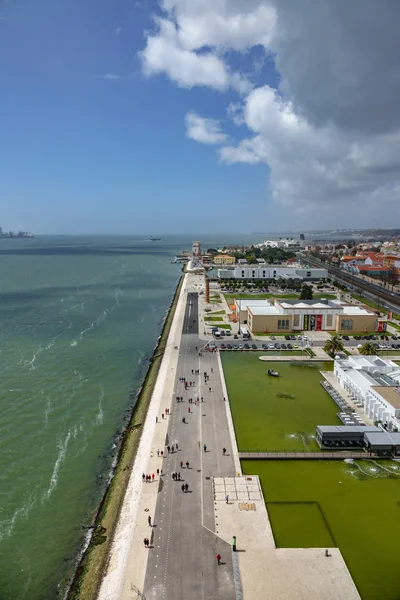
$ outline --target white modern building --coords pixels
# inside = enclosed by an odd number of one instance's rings
[[[298,250],[301,246],[299,241],[292,238],[280,238],[277,240],[266,240],[255,246],[261,248],[282,248]]]
[[[254,280],[261,279],[266,280],[287,279],[299,279],[303,281],[314,281],[328,278],[328,270],[321,268],[301,268],[289,266],[253,265],[255,266],[239,266],[233,269],[218,269],[218,279],[233,279]]]
[[[341,387],[346,390],[357,406],[362,407],[366,415],[375,422],[379,422],[390,431],[400,431],[400,367],[392,361],[375,356],[349,356],[348,358],[335,360],[334,367],[334,372]]]

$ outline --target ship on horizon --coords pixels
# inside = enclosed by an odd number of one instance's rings
[[[163,239],[161,238],[150,236],[149,240],[152,241],[159,241]]]
[[[14,239],[15,238],[34,238],[35,236],[30,232],[20,231],[16,232],[12,231],[7,232],[3,232],[1,226],[0,229],[0,238]]]

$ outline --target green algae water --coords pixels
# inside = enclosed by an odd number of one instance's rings
[[[221,354],[238,445],[240,451],[318,451],[319,448],[315,440],[315,430],[317,425],[331,425],[340,424],[337,414],[338,410],[336,405],[320,384],[322,378],[320,371],[332,370],[333,363],[325,362],[309,362],[294,358],[293,362],[266,362],[258,360],[261,353],[227,352]],[[267,376],[267,369],[273,369],[281,373],[279,378]]]
[[[336,546],[340,549],[360,594],[363,600],[398,600],[400,579],[398,561],[398,541],[400,534],[400,467],[395,461],[355,461],[241,461],[244,474],[259,474],[276,544],[279,547],[326,547]]]
[[[73,572],[79,551],[88,532],[82,527],[89,525],[106,486],[115,458],[119,435],[125,423],[158,336],[180,274],[180,266],[171,263],[175,253],[188,246],[188,241],[174,240],[151,242],[139,238],[113,237],[97,238],[48,237],[31,240],[0,240],[0,485],[0,599],[54,600],[63,597],[66,583]]]

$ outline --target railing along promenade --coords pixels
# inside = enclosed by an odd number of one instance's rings
[[[340,451],[326,452],[322,451],[320,452],[239,452],[239,458],[242,460],[291,460],[295,459],[302,460],[342,460],[347,459],[388,458],[383,456],[372,453],[360,451],[359,452],[345,451]]]

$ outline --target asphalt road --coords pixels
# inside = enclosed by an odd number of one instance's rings
[[[212,484],[212,476],[235,476],[235,471],[220,378],[218,372],[216,354],[206,351],[199,357],[199,349],[205,344],[198,339],[198,294],[188,294],[173,402],[169,419],[168,432],[164,448],[163,475],[160,481],[156,508],[149,531],[151,545],[144,586],[144,596],[146,600],[236,600],[233,573],[231,546],[215,535],[214,502]],[[195,383],[186,390],[184,384],[178,380],[182,377]],[[178,443],[178,451],[168,453],[167,446]],[[172,472],[180,472],[181,481],[173,481]],[[188,492],[181,492],[182,483],[189,484]],[[218,567],[216,557],[218,553],[222,556],[222,564]],[[203,372],[207,371],[211,378],[205,383]],[[227,457],[222,454],[222,447],[227,447]],[[176,402],[176,396],[183,396],[183,402]],[[192,369],[201,371],[199,375],[192,374]],[[204,401],[195,404],[196,399],[202,397]],[[193,404],[187,401],[193,397]],[[207,452],[202,448],[207,444]]]

